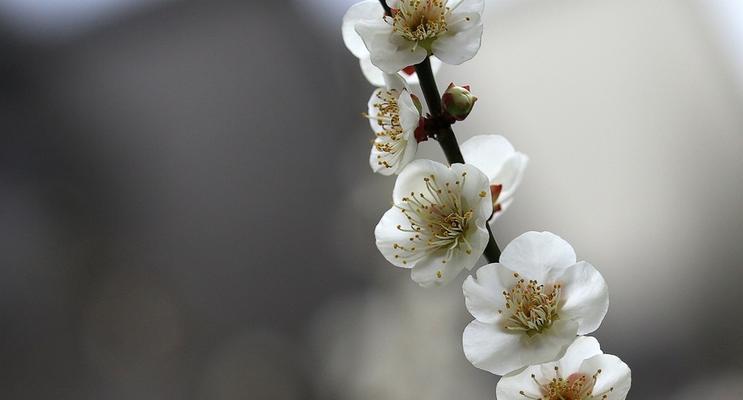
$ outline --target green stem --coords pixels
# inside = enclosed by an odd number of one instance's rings
[[[437,121],[437,126],[434,133],[436,139],[439,143],[446,157],[449,164],[459,163],[464,164],[464,159],[459,146],[454,132],[450,123],[445,121],[442,117],[442,112],[441,97],[439,93],[431,67],[430,58],[426,57],[421,63],[415,65],[415,69],[418,76],[421,88],[433,121]],[[486,222],[489,238],[484,254],[485,258],[491,263],[498,262],[501,253],[496,241],[488,224]]]

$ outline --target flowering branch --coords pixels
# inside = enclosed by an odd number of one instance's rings
[[[411,279],[423,287],[443,286],[452,281],[463,271],[472,269],[483,254],[490,263],[466,279],[462,287],[467,309],[475,319],[464,330],[462,343],[465,356],[475,367],[503,376],[496,388],[497,400],[547,399],[598,399],[625,400],[631,384],[631,370],[616,356],[603,354],[596,339],[584,336],[598,329],[608,309],[608,287],[602,276],[589,262],[578,261],[574,250],[565,240],[548,232],[528,232],[516,238],[501,253],[489,226],[510,206],[529,158],[516,150],[503,135],[479,135],[459,144],[451,125],[468,117],[476,100],[467,86],[450,85],[441,97],[433,73],[439,61],[456,66],[472,58],[481,45],[483,0],[420,0],[395,0],[392,8],[383,0],[363,0],[348,9],[341,26],[345,45],[358,59],[366,77],[377,86],[369,100],[367,117],[375,136],[368,161],[373,172],[397,176],[392,195],[393,204],[374,229],[377,248],[392,266],[409,269]],[[418,144],[430,137],[438,141],[450,165],[415,157]],[[419,83],[430,113],[422,117],[421,102],[408,88]]]
[[[439,93],[431,67],[430,57],[426,57],[421,63],[415,65],[415,69],[418,76],[422,91],[432,117],[429,121],[435,121],[435,125],[432,129],[435,138],[439,143],[446,157],[449,164],[459,163],[464,164],[465,161],[459,146],[454,132],[448,119],[444,118],[441,103],[441,97]],[[500,250],[489,225],[487,227],[489,238],[484,253],[485,258],[491,263],[498,262],[500,257]],[[386,5],[384,0],[380,1]]]

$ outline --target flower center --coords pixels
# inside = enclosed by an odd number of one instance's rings
[[[398,102],[399,93],[395,90],[386,91],[382,90],[376,95],[377,101],[372,105],[376,110],[376,116],[364,115],[368,118],[374,119],[383,130],[375,132],[377,139],[374,143],[375,148],[381,153],[386,153],[390,156],[400,155],[405,145],[402,140],[403,134],[403,129],[400,123],[400,112]],[[386,168],[391,168],[393,159],[379,155],[377,157],[377,163]]]
[[[398,251],[394,258],[403,258],[403,264],[424,256],[429,252],[445,250],[446,254],[442,263],[446,263],[453,255],[455,251],[462,250],[468,254],[472,253],[472,247],[467,239],[467,233],[474,213],[472,209],[467,209],[462,198],[462,191],[466,178],[466,172],[461,174],[461,179],[454,182],[446,182],[442,185],[434,175],[423,178],[426,188],[426,193],[421,192],[417,193],[411,192],[409,197],[404,197],[401,204],[396,205],[402,212],[408,220],[409,226],[398,225],[397,229],[409,233],[408,243],[403,244],[395,243],[392,247]],[[487,194],[483,192],[479,195],[483,197]],[[428,251],[416,251],[422,248]]]
[[[394,31],[398,33],[404,38],[411,41],[422,42],[424,48],[430,47],[430,42],[440,35],[447,31],[447,25],[446,16],[450,10],[446,5],[449,0],[400,0],[398,9],[393,10],[393,19],[392,23]]]
[[[554,321],[559,319],[558,311],[562,286],[558,284],[552,286],[549,290],[535,280],[527,280],[520,278],[517,283],[508,290],[503,292],[506,302],[506,308],[511,314],[505,322],[505,328],[514,331],[521,331],[531,336],[541,333],[551,327]],[[519,274],[515,273],[514,277],[519,278]]]
[[[580,400],[607,399],[609,393],[613,391],[613,386],[606,392],[594,395],[593,390],[597,381],[597,377],[601,374],[602,370],[600,369],[594,374],[590,376],[582,373],[573,373],[566,379],[562,377],[559,371],[559,367],[555,366],[555,377],[545,383],[540,383],[534,374],[531,375],[532,380],[539,385],[541,393],[539,397],[526,394],[523,390],[519,393],[527,399],[538,400]]]
[[[595,376],[592,378],[584,374],[574,373],[566,379],[559,377],[554,378],[550,381],[542,386],[542,393],[548,400],[586,400],[590,398],[595,382]]]

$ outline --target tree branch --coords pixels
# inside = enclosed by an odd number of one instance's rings
[[[437,87],[430,63],[430,58],[426,57],[421,63],[415,65],[415,69],[418,76],[421,88],[433,121],[437,121],[436,125],[433,129],[434,133],[434,137],[439,143],[446,157],[449,164],[459,163],[464,164],[464,159],[459,146],[450,122],[441,117],[443,112],[441,102],[441,97]],[[501,253],[496,241],[488,224],[486,223],[489,236],[489,240],[484,252],[485,257],[490,263],[498,262]]]

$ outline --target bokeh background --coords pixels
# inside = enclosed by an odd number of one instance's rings
[[[371,135],[361,115],[371,90],[340,38],[340,19],[352,0],[239,1],[73,0],[0,0],[0,396],[4,399],[321,399],[325,400],[494,399],[496,377],[470,366],[461,352],[461,332],[469,320],[458,281],[441,290],[420,290],[403,271],[387,265],[374,246],[372,229],[389,204],[393,179],[373,175],[366,163]],[[571,241],[580,257],[596,265],[609,282],[612,304],[598,336],[605,351],[621,356],[633,369],[632,399],[743,399],[743,37],[743,4],[738,0],[488,0],[483,46],[476,59],[460,67],[443,67],[438,84],[469,83],[480,100],[471,118],[455,126],[461,141],[479,132],[504,134],[532,160],[515,203],[502,218],[495,234],[502,245],[527,230],[550,230]],[[421,157],[443,159],[434,142],[421,145]]]

